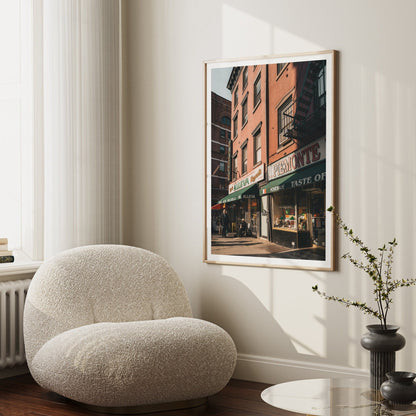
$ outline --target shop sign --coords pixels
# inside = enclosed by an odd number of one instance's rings
[[[252,185],[264,179],[264,164],[263,164],[258,167],[252,171],[251,170],[250,174],[243,178],[236,181],[229,185],[229,194],[232,194],[231,193]]]
[[[268,191],[270,193],[275,192],[281,190],[299,187],[314,183],[314,182],[318,182],[322,181],[326,179],[326,171],[308,176],[292,180],[288,180],[288,181],[276,186],[271,187]],[[263,189],[263,194],[267,194],[267,189]]]
[[[322,138],[298,150],[268,166],[268,181],[296,171],[307,166],[309,166],[326,159],[325,151],[326,147],[325,138]]]

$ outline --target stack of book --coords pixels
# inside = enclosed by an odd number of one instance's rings
[[[0,263],[9,263],[14,262],[14,259],[13,252],[8,250],[8,239],[6,238],[0,238]]]

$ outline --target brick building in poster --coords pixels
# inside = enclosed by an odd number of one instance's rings
[[[232,93],[231,110],[231,124],[232,145],[230,149],[229,175],[230,179],[228,194],[219,201],[228,209],[233,225],[237,229],[242,217],[249,223],[254,235],[290,248],[325,246],[325,131],[326,121],[325,60],[262,65],[252,65],[233,68],[227,86]]]
[[[227,206],[232,225],[232,231],[236,231],[242,219],[246,221],[253,236],[259,236],[261,212],[260,203],[259,185],[265,181],[265,164],[267,157],[266,137],[267,133],[266,113],[267,69],[266,65],[236,67],[232,70],[227,87],[232,93],[231,109],[232,131],[232,144],[230,156],[230,175],[229,194],[220,201]]]
[[[211,206],[215,206],[222,198],[228,195],[229,173],[229,164],[231,136],[231,121],[230,117],[231,111],[231,102],[217,94],[211,91],[211,173]]]
[[[267,185],[261,188],[262,198],[269,208],[270,216],[270,240],[284,246],[298,248],[325,245],[325,199],[326,157],[325,152],[326,102],[325,61],[309,61],[270,65],[268,83],[269,96],[268,119],[269,117]]]

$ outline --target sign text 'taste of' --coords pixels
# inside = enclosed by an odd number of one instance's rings
[[[295,171],[302,168],[324,160],[326,156],[325,147],[325,139],[322,138],[298,150],[268,166],[268,180],[274,179]]]

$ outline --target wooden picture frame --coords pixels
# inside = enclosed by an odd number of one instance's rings
[[[334,220],[327,208],[334,204],[336,90],[336,51],[323,51],[313,53],[205,62],[205,122],[206,143],[205,166],[205,228],[204,261],[208,263],[321,270],[334,270]]]

